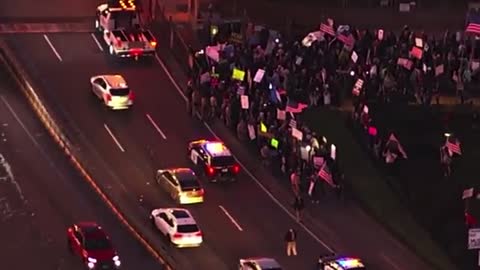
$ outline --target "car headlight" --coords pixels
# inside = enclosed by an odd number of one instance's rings
[[[89,257],[88,256],[87,261],[91,263],[96,263],[97,261],[97,259]]]
[[[121,264],[121,262],[118,255],[116,256],[114,256],[113,259],[115,266],[119,267]]]

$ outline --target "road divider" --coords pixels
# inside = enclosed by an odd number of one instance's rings
[[[75,149],[60,128],[53,116],[47,108],[41,98],[37,93],[32,85],[32,81],[26,72],[17,60],[13,52],[3,40],[0,40],[0,62],[4,64],[8,71],[15,80],[32,108],[39,119],[45,127],[56,143],[60,146],[71,162],[89,185],[97,194],[117,218],[124,226],[160,264],[166,269],[170,270],[174,269],[170,263],[149,243],[147,239],[129,223],[125,216],[120,212],[107,195],[99,186],[95,180],[87,170],[75,153]],[[49,41],[48,37],[44,36],[47,41]]]
[[[219,207],[222,211],[229,219],[235,226],[239,231],[243,231],[243,229],[239,224],[227,210],[221,205],[219,205]]]
[[[46,34],[43,35],[43,36],[46,41],[52,50],[53,52],[59,60],[61,63],[63,60],[61,56],[56,49],[53,44],[50,40]]]
[[[125,152],[125,150],[119,141],[110,129],[107,124],[104,124],[104,128],[105,128],[107,132],[113,140],[120,150],[121,152]]]
[[[160,135],[161,135],[164,140],[168,139],[167,138],[163,131],[160,128],[149,114],[146,114],[146,116],[149,121]]]

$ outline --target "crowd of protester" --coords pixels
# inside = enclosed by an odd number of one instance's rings
[[[369,111],[368,104],[377,103],[415,103],[427,106],[433,103],[438,103],[440,94],[449,93],[457,95],[460,103],[467,102],[473,91],[474,77],[479,63],[467,60],[473,53],[473,48],[460,33],[447,33],[441,38],[432,37],[424,33],[417,33],[406,27],[398,34],[381,30],[361,30],[343,25],[337,27],[330,18],[316,30],[299,39],[287,40],[278,33],[262,27],[249,27],[244,42],[230,42],[220,33],[211,38],[211,45],[196,53],[191,65],[191,79],[188,86],[189,111],[207,121],[218,118],[228,127],[235,131],[239,139],[256,145],[264,165],[289,177],[293,193],[299,197],[301,188],[311,197],[312,202],[318,202],[325,187],[330,187],[340,196],[343,189],[343,175],[339,169],[335,145],[329,144],[327,139],[309,129],[301,112],[307,108],[326,106],[342,107],[352,103],[353,118],[364,131],[373,152],[390,164],[398,158],[407,158],[407,154],[393,133],[381,141]],[[451,156],[457,152],[458,142],[452,141],[446,150]],[[304,208],[302,202],[295,208]]]

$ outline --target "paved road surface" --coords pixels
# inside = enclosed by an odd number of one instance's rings
[[[89,158],[95,174],[104,176],[98,178],[101,185],[107,187],[114,200],[123,205],[131,219],[138,224],[146,223],[148,212],[154,207],[173,205],[170,199],[153,185],[151,181],[154,169],[161,167],[178,166],[188,166],[185,148],[188,140],[214,137],[198,122],[189,118],[185,112],[184,102],[157,61],[132,63],[109,59],[100,49],[90,34],[51,34],[47,36],[53,48],[48,43],[43,35],[14,35],[6,37],[49,101],[66,121],[65,125],[72,136],[78,138],[78,146]],[[355,221],[351,221],[346,212],[326,225],[317,221],[308,232],[303,225],[299,225],[283,210],[290,209],[290,197],[282,201],[282,208],[263,191],[247,173],[242,173],[238,182],[230,185],[213,185],[205,184],[207,200],[203,205],[189,207],[205,232],[206,242],[202,248],[187,250],[174,250],[161,241],[155,241],[156,246],[167,251],[180,269],[231,269],[240,256],[274,256],[288,269],[310,269],[318,255],[328,251],[322,241],[328,238],[328,245],[341,246],[340,251],[363,255],[372,265],[372,269],[406,269],[411,270],[428,268],[378,230],[378,226],[368,227],[372,222],[364,222],[353,228],[350,224],[370,220],[362,213],[353,212]],[[103,73],[122,73],[136,93],[136,102],[132,111],[114,112],[105,110],[89,93],[88,80],[90,76]],[[283,236],[289,227],[296,228],[299,233],[300,256],[290,259],[284,255]],[[244,154],[241,159],[250,168],[254,168],[256,159]],[[146,115],[152,119],[166,137],[162,137]],[[156,234],[147,232],[146,236],[153,238]],[[272,176],[261,174],[262,180]],[[255,170],[258,179],[262,170]],[[220,206],[227,210],[228,215],[221,210]],[[150,229],[144,225],[142,232]],[[121,146],[112,139],[112,134]]]
[[[99,222],[111,235],[114,244],[117,248],[124,263],[124,269],[160,269],[159,265],[129,233],[120,225],[118,221],[76,173],[51,139],[29,108],[24,98],[6,77],[6,71],[0,66],[0,153],[7,161],[0,164],[0,239],[2,239],[2,269],[38,269],[42,270],[85,269],[80,261],[67,252],[65,228],[77,221],[90,220]]]

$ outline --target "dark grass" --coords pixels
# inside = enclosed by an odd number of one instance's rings
[[[422,206],[417,209],[429,209],[426,213],[421,214],[430,217],[426,220],[434,220],[436,225],[442,224],[441,232],[451,227],[457,228],[458,226],[450,225],[456,223],[457,217],[443,216],[444,211],[450,213],[455,211],[446,211],[445,205],[455,205],[444,201],[452,201],[442,193],[435,191],[429,187],[428,180],[420,181],[416,178],[410,182],[416,185],[409,185],[411,197],[415,200],[405,200],[405,186],[400,178],[391,178],[386,176],[362,146],[358,142],[357,138],[351,131],[346,123],[346,116],[337,111],[325,109],[313,109],[304,113],[303,117],[310,127],[319,134],[326,136],[330,142],[336,144],[341,168],[344,172],[346,177],[346,183],[366,210],[418,255],[437,269],[453,270],[457,269],[451,262],[447,255],[434,241],[435,236],[418,224],[416,211],[412,212],[408,210],[408,206],[414,203]],[[424,155],[433,156],[433,151],[427,147],[420,156]],[[449,234],[442,239],[451,238],[451,233],[458,233],[448,230]],[[418,155],[412,153],[412,159]],[[409,123],[408,128],[413,127]],[[401,170],[407,170],[403,166]],[[409,164],[401,164],[405,166]]]

